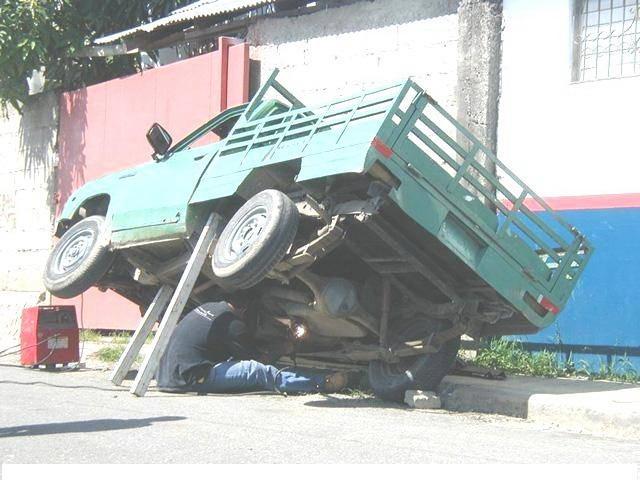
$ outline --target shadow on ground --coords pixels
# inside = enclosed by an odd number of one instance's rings
[[[160,417],[154,417],[138,419],[103,419],[80,421],[53,423],[26,425],[21,425],[12,427],[0,428],[0,438],[30,436],[70,433],[86,433],[104,431],[130,429],[146,427],[158,422],[185,420],[187,417],[175,416],[162,416]]]
[[[388,402],[371,397],[336,397],[328,395],[325,395],[322,400],[312,400],[305,403],[305,406],[328,408],[372,408],[395,409],[404,409],[408,408],[406,405],[399,403]]]

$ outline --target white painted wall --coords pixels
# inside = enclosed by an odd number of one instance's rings
[[[296,17],[259,19],[249,27],[247,40],[252,46],[250,52],[251,59],[261,61],[260,81],[264,81],[275,67],[280,68],[279,80],[306,103],[314,105],[330,99],[398,81],[411,76],[449,111],[456,113],[457,55],[458,23],[457,12],[458,0],[375,0],[356,3]]]
[[[538,193],[545,196],[559,196],[640,192],[640,121],[640,76],[580,83],[571,83],[573,27],[573,0],[504,0],[504,16],[502,82],[498,128],[498,157]]]

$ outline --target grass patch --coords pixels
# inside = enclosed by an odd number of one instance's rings
[[[622,357],[614,357],[610,363],[601,361],[598,369],[594,371],[584,362],[580,362],[575,370],[575,374],[588,377],[593,380],[605,380],[632,383],[640,383],[640,373],[634,367],[630,360],[626,356]]]
[[[619,381],[631,383],[640,383],[640,376],[629,359],[625,357],[614,357],[610,362],[600,361],[599,367],[595,370],[586,362],[582,360],[576,365],[570,355],[567,361],[560,361],[557,354],[549,351],[531,352],[524,349],[520,341],[499,338],[491,340],[488,346],[479,350],[473,362],[476,366],[506,371],[505,373],[547,377],[586,377],[593,380],[600,380]]]
[[[80,341],[97,342],[109,342],[115,344],[126,344],[131,340],[132,333],[127,331],[110,331],[112,332],[87,329],[80,330]]]
[[[103,347],[96,352],[95,356],[101,361],[107,363],[112,363],[118,361],[118,360],[124,351],[125,345],[117,344],[119,345],[111,345]]]
[[[503,370],[507,373],[513,373],[536,376],[551,377],[557,377],[562,373],[555,354],[547,351],[537,352],[534,353],[524,350],[521,343],[517,341],[500,338],[492,340],[487,348],[479,350],[474,362],[477,365],[481,367]]]
[[[81,330],[80,331],[80,341],[96,342],[100,342],[102,340],[102,336],[98,331],[89,329],[83,329]]]
[[[112,332],[104,338],[113,344],[118,345],[126,345],[130,341],[132,334],[129,332]]]

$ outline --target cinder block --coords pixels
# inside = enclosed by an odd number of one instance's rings
[[[405,393],[404,402],[412,408],[425,409],[441,409],[441,401],[438,395],[431,391],[411,390],[407,390]]]
[[[303,100],[313,106],[323,99],[357,92],[362,88],[403,80],[410,76],[428,77],[430,81],[424,86],[431,91],[430,83],[438,83],[437,91],[445,91],[438,98],[455,98],[457,72],[457,39],[458,35],[457,4],[456,0],[405,0],[400,8],[390,0],[377,0],[370,2],[360,2],[297,17],[285,18],[258,19],[248,30],[248,39],[252,45],[250,58],[262,60],[261,71],[262,80],[276,67],[281,69],[280,80]],[[302,98],[309,93],[309,99]]]
[[[414,49],[417,45],[428,46],[435,45],[444,42],[457,39],[458,33],[458,28],[457,15],[447,15],[445,16],[420,20],[406,23],[400,26],[398,30],[398,47],[401,49]]]

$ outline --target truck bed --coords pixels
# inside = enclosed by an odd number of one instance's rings
[[[467,268],[511,305],[536,329],[549,325],[565,305],[593,251],[587,239],[557,214],[486,147],[412,80],[309,108],[276,81],[274,73],[249,104],[245,113],[218,152],[194,196],[194,200],[209,198],[211,191],[234,192],[252,170],[268,165],[295,160],[301,162],[296,181],[303,182],[322,177],[352,173],[371,174],[382,169],[396,181],[388,196],[398,209],[420,228],[428,242],[414,242],[448,255]],[[252,111],[264,100],[269,89],[275,90],[290,106],[285,113],[251,121]]]

